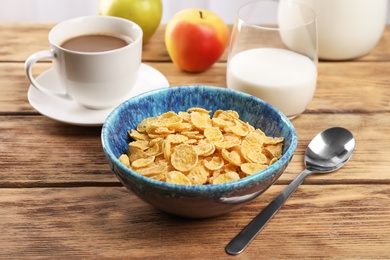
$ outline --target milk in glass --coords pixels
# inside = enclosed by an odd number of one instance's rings
[[[289,50],[274,48],[256,48],[243,51],[233,56],[229,61],[227,71],[227,84],[229,88],[234,89],[251,94],[260,98],[274,106],[291,119],[303,112],[312,99],[316,88],[317,72],[316,64],[307,57]]]

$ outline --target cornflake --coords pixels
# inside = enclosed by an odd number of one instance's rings
[[[118,158],[122,164],[141,175],[164,182],[183,185],[198,185],[219,184],[234,181],[254,174],[265,169],[277,161],[282,155],[284,137],[268,137],[261,129],[256,129],[248,123],[240,120],[238,112],[231,110],[216,110],[211,117],[211,111],[198,107],[194,107],[185,111],[175,112],[169,111],[158,116],[147,118],[141,121],[137,127],[128,131],[129,136],[134,140],[129,143],[128,151]]]

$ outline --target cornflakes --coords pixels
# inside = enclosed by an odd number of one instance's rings
[[[223,167],[225,163],[224,164],[224,159],[220,156],[214,155],[216,156],[210,157],[205,158],[204,164],[207,169],[212,171],[219,170]]]
[[[241,168],[242,172],[243,172],[248,175],[251,175],[267,168],[267,165],[263,164],[253,163],[246,163],[242,164],[240,168]]]
[[[182,172],[186,172],[192,169],[198,162],[198,156],[193,146],[192,146],[188,144],[180,144],[174,148],[174,151],[171,156],[171,163],[173,167],[177,170]]]
[[[241,120],[238,113],[232,110],[217,110],[210,116],[211,111],[197,106],[184,111],[176,112],[169,111],[158,116],[147,118],[141,121],[137,127],[128,131],[129,136],[135,141],[130,142],[127,153],[120,156],[119,161],[127,167],[140,174],[164,182],[185,185],[202,185],[226,183],[244,178],[265,169],[277,161],[282,155],[284,137],[267,137],[261,129],[256,129],[248,123]]]
[[[228,172],[224,174],[222,174],[220,175],[213,180],[213,184],[219,184],[233,181],[241,179],[237,172]]]
[[[206,184],[208,178],[210,173],[209,172],[209,171],[204,165],[201,161],[200,163],[190,170],[187,176],[187,177],[191,182],[194,185],[199,185]]]
[[[132,162],[131,165],[132,167],[139,168],[146,167],[150,165],[154,162],[155,158],[154,156],[150,156],[152,157],[142,158],[138,159]]]
[[[188,177],[181,172],[179,171],[171,171],[167,173],[166,182],[174,184],[192,185],[191,181],[187,178]]]

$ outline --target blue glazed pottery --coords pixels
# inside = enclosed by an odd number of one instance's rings
[[[144,201],[163,211],[174,215],[191,218],[203,218],[216,216],[238,209],[268,189],[281,175],[289,163],[297,146],[297,138],[295,130],[290,121],[282,113],[272,106],[258,98],[238,91],[220,87],[193,85],[187,85],[160,89],[144,93],[129,99],[116,107],[106,120],[103,126],[101,134],[103,149],[111,168],[123,185]],[[256,128],[260,128],[267,136],[284,137],[283,155],[277,162],[260,172],[233,182],[217,184],[190,186],[166,183],[149,178],[132,171],[119,162],[118,157],[127,151],[130,140],[127,130],[134,129],[145,118],[159,115],[168,111],[184,111],[192,107],[201,107],[212,111],[211,115],[216,110],[234,110],[238,112],[241,120],[247,122]]]

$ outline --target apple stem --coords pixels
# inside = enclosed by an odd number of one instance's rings
[[[203,15],[201,10],[200,12],[199,10],[200,18],[203,19]]]

